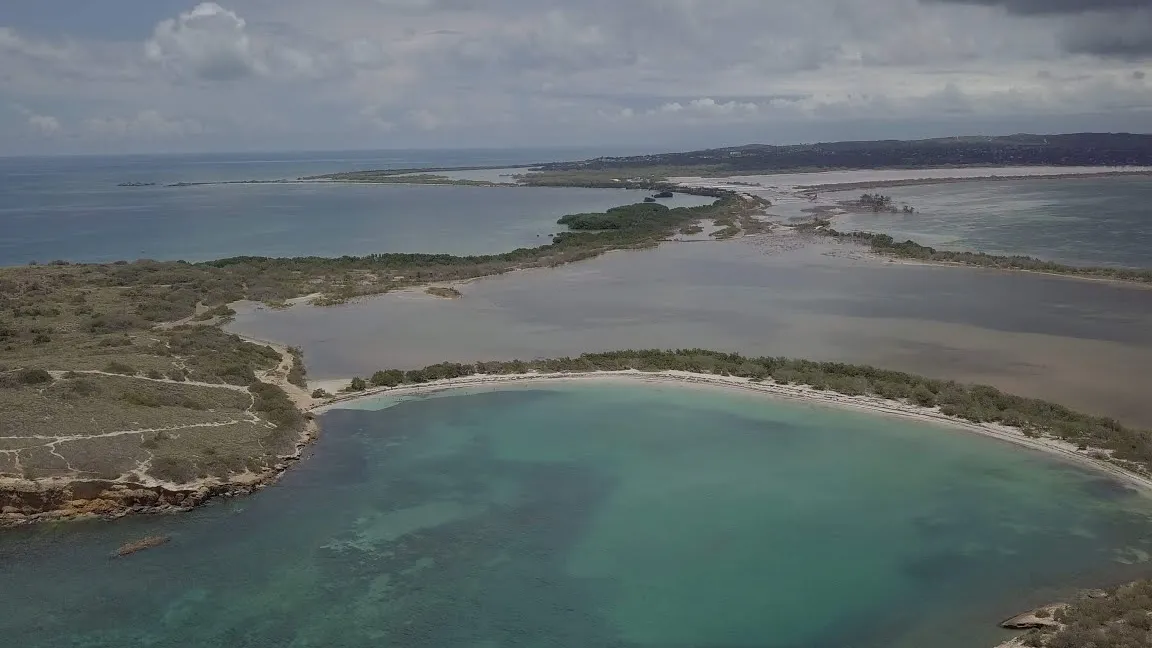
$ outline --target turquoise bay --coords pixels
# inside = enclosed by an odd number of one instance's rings
[[[323,415],[324,435],[312,454],[275,486],[254,496],[215,504],[182,516],[23,529],[0,534],[0,630],[6,644],[24,647],[310,646],[723,648],[752,647],[992,646],[1002,637],[994,623],[1018,608],[1066,593],[1067,589],[1146,575],[1152,502],[1097,474],[981,437],[907,421],[802,405],[717,389],[611,383],[559,383],[486,391],[460,391],[398,402],[375,399]],[[120,543],[153,533],[172,534],[170,544],[122,560],[108,557]]]

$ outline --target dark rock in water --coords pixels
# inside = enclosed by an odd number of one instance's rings
[[[171,536],[149,536],[139,540],[127,543],[121,546],[115,553],[115,557],[123,557],[148,549],[157,547],[167,543],[171,540]]]
[[[673,198],[674,196],[673,192],[669,191],[663,191],[654,195],[654,199],[664,199]]]
[[[116,185],[122,187],[145,187],[154,186],[157,184],[154,182],[123,182]]]
[[[656,202],[656,198],[652,197],[645,197],[644,200],[645,203],[652,203]]]
[[[1082,598],[1093,599],[1109,598],[1109,593],[1102,589],[1089,589],[1081,592],[1080,595]]]

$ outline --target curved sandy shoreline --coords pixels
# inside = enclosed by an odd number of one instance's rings
[[[1081,451],[1076,445],[1059,439],[1043,437],[1028,437],[1018,428],[996,423],[977,423],[945,415],[936,408],[930,408],[873,396],[851,396],[829,391],[821,391],[805,385],[783,385],[770,381],[756,382],[743,378],[675,371],[649,372],[630,370],[547,374],[533,373],[501,375],[480,375],[391,388],[376,388],[350,395],[341,395],[309,410],[318,414],[340,408],[347,403],[379,396],[419,396],[449,390],[473,387],[505,387],[536,382],[600,381],[622,381],[732,389],[821,406],[849,409],[960,429],[1047,454],[1068,462],[1098,470],[1142,492],[1152,494],[1152,476],[1139,474],[1091,456],[1106,452],[1090,448]],[[348,381],[323,381],[324,386],[346,385]]]

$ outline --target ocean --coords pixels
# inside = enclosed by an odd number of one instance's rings
[[[392,252],[488,254],[547,244],[549,235],[563,230],[555,221],[566,214],[598,211],[643,200],[645,192],[607,189],[438,186],[289,184],[235,184],[168,187],[171,183],[290,179],[338,171],[421,166],[466,166],[522,164],[592,155],[584,150],[532,151],[410,151],[245,155],[191,155],[41,158],[0,158],[0,265],[17,265],[35,261],[105,262],[141,259],[201,261],[234,256],[337,256]],[[668,206],[706,205],[711,199],[679,194]],[[153,186],[120,187],[120,183],[157,183]]]
[[[20,648],[222,647],[241,646],[459,648],[522,646],[601,648],[899,648],[991,646],[1005,637],[995,624],[1026,605],[1047,602],[1073,589],[1146,573],[1152,503],[1094,473],[971,434],[894,419],[781,402],[754,395],[688,387],[593,383],[454,392],[405,402],[373,401],[323,415],[324,434],[312,454],[280,483],[250,498],[222,501],[181,516],[27,528],[0,534],[0,637]],[[123,542],[156,533],[171,534],[171,543],[119,560],[108,556]]]

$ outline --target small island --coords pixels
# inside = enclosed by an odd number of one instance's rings
[[[437,297],[448,299],[457,299],[462,297],[462,293],[454,287],[438,286],[430,286],[425,289],[425,293]]]

